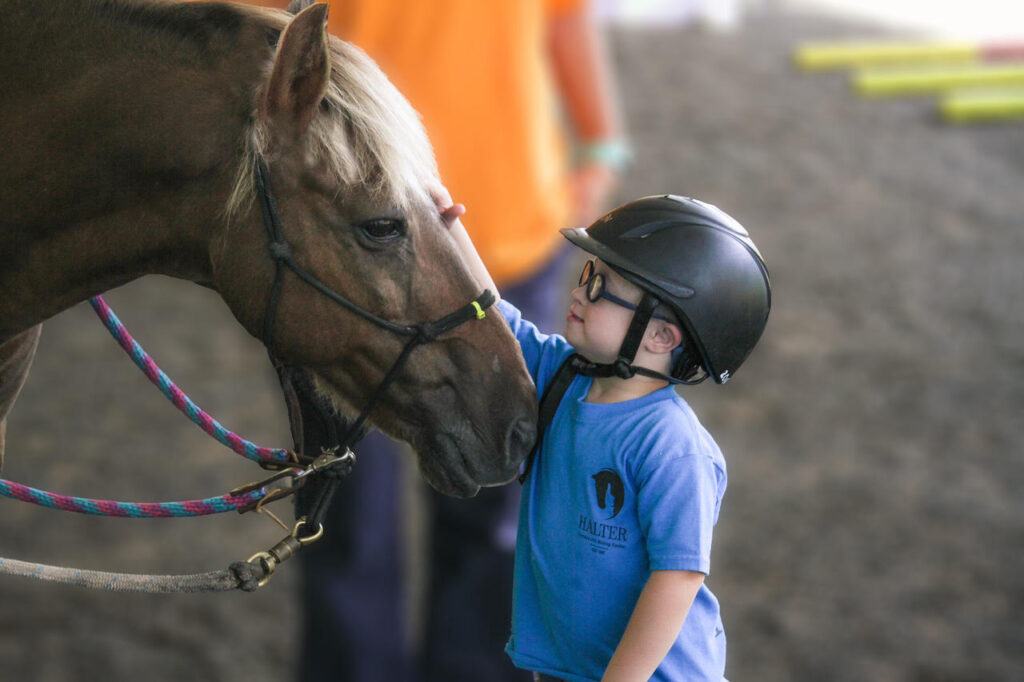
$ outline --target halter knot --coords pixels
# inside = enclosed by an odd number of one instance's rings
[[[433,341],[446,330],[439,325],[430,322],[415,325],[414,329],[416,330],[415,338],[416,344],[425,344]]]
[[[292,251],[288,242],[284,241],[274,241],[270,243],[269,248],[271,255],[275,260],[289,260],[292,255]]]

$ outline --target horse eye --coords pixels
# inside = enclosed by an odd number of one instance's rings
[[[405,231],[405,225],[404,221],[400,219],[384,218],[378,218],[369,220],[360,224],[359,227],[366,236],[374,241],[383,242],[389,241],[397,238],[403,235]]]

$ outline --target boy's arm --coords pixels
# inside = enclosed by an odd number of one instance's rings
[[[442,188],[436,188],[433,193],[445,225],[455,241],[459,251],[472,274],[483,289],[488,289],[495,295],[496,301],[500,300],[500,293],[488,270],[485,266],[460,219],[466,212],[465,206],[461,204],[453,204],[446,190]]]
[[[653,571],[638,599],[626,629],[602,678],[602,682],[636,682],[648,680],[660,664],[677,638],[694,599],[705,578],[703,573],[687,571]]]

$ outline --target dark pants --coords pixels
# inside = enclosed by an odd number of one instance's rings
[[[512,586],[512,560],[520,490],[518,484],[482,489],[478,496],[469,500],[449,499],[430,490],[427,495],[427,523],[430,540],[425,630],[421,650],[414,651],[402,619],[408,594],[403,578],[403,535],[400,505],[400,446],[375,432],[356,446],[358,461],[352,474],[342,482],[325,521],[326,537],[301,553],[303,571],[302,599],[304,615],[300,660],[301,682],[528,682],[532,674],[515,668],[502,650],[509,634]],[[501,290],[501,294],[544,331],[559,331],[568,300],[563,269],[568,256],[564,250],[541,272],[520,285]]]

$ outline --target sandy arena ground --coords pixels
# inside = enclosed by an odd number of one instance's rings
[[[1024,330],[1024,124],[952,127],[939,123],[928,100],[867,101],[851,95],[842,74],[799,75],[788,65],[792,47],[805,39],[864,34],[866,29],[829,19],[764,10],[747,16],[737,34],[721,35],[684,29],[615,31],[613,44],[638,160],[618,195],[621,200],[658,192],[686,193],[720,205],[748,226],[771,266],[776,304],[761,346],[728,387],[703,386],[686,392],[727,454],[731,483],[717,532],[711,585],[722,604],[730,651],[728,674],[733,681],[1007,681],[1024,679],[1024,425],[1024,353],[1019,337]],[[261,473],[184,421],[133,367],[84,304],[47,322],[35,368],[10,420],[5,477],[71,494],[139,500],[177,499],[218,494]],[[289,680],[296,656],[296,570],[286,565],[267,588],[253,595],[173,596],[113,595],[10,578],[0,580],[0,679],[33,682],[92,680]],[[259,343],[246,336],[214,294],[190,284],[149,277],[109,294],[107,299],[146,349],[191,396],[228,426],[262,445],[286,445],[288,435],[278,390]],[[273,544],[283,532],[266,519],[228,515],[218,519],[137,521],[87,518],[0,500],[0,556],[106,570],[180,572],[215,570]]]

